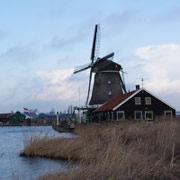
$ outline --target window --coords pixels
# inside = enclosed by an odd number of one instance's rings
[[[99,113],[98,116],[99,120],[101,120],[101,113]]]
[[[114,120],[114,112],[111,112],[111,116],[112,118],[110,119]]]
[[[110,120],[110,112],[107,112],[107,120]]]
[[[145,97],[145,104],[147,105],[151,105],[151,97]]]
[[[135,120],[142,120],[143,119],[142,116],[142,111],[136,111],[134,112]]]
[[[145,111],[145,119],[148,120],[153,120],[153,112],[151,111]]]
[[[104,111],[104,116],[107,117],[107,113],[105,112]]]
[[[124,120],[125,118],[125,112],[123,111],[117,111],[117,120]]]
[[[137,105],[141,105],[141,97],[135,97],[135,104]]]
[[[172,110],[165,110],[164,112],[164,116],[165,118],[170,117],[172,117]]]

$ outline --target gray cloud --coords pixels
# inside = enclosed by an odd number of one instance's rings
[[[76,45],[74,44],[79,43],[83,41],[87,35],[85,31],[79,30],[81,31],[79,31],[73,36],[69,36],[69,38],[63,38],[62,36],[58,35],[54,36],[47,46],[46,47],[54,48],[58,48],[58,49],[66,47],[70,45]]]
[[[126,9],[125,11],[117,13],[114,13],[109,15],[102,20],[102,23],[104,23],[106,27],[106,32],[111,32],[109,33],[113,32],[113,34],[119,32],[123,30],[127,27],[129,23],[137,19],[138,19],[140,11],[139,9]]]
[[[25,58],[26,56],[26,59],[32,57],[33,55],[32,51],[29,50],[32,49],[30,46],[22,47],[18,46],[14,46],[10,48],[7,50],[7,51],[2,54],[1,53],[1,57],[4,57],[9,58],[13,57],[17,60],[18,59],[20,60]]]
[[[31,61],[35,58],[35,52],[33,52],[32,47],[28,45],[29,46],[23,46],[25,47],[19,46],[15,46],[11,47],[5,52],[0,55],[1,63],[4,62],[4,63],[8,63],[12,64],[13,63],[18,63],[15,65],[19,64],[18,65],[28,64],[32,62]]]
[[[0,67],[1,78],[5,78],[7,79],[12,78],[9,80],[11,80],[16,77],[15,81],[16,81],[31,74],[32,74],[32,70],[36,61],[37,55],[33,50],[31,46],[23,46],[25,47],[19,46],[13,46],[6,51],[0,55],[0,63],[1,69]]]
[[[35,94],[40,93],[40,92],[42,88],[42,81],[36,77],[29,76],[29,74],[27,73],[23,75],[22,76],[21,74],[22,78],[14,76],[11,76],[6,74],[7,78],[2,78],[1,76],[1,82],[3,86],[1,88],[1,93],[4,95],[0,97],[3,101],[4,103],[9,101],[13,103],[12,104],[17,102],[18,101],[20,102],[21,100],[26,101],[33,98],[33,94]],[[12,83],[7,83],[7,82],[11,82]]]
[[[178,8],[171,9],[166,11],[162,13],[154,19],[158,22],[170,22],[179,21],[180,19],[180,8],[176,7]]]
[[[120,23],[121,24],[125,24],[132,20],[137,13],[137,10],[133,9],[128,9],[120,13],[118,13],[110,14],[110,15],[106,17],[104,21],[107,21],[109,25],[110,24],[114,24],[112,25]]]

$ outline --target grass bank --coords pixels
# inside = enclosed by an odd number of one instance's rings
[[[176,120],[161,120],[154,122],[125,122],[117,124],[99,125],[93,125],[79,126],[75,131],[79,136],[76,138],[57,138],[53,139],[43,138],[40,139],[34,138],[27,142],[26,142],[24,151],[21,155],[30,156],[28,157],[37,156],[58,159],[69,160],[67,161],[75,160],[80,164],[82,168],[76,168],[64,173],[59,173],[49,174],[39,177],[39,180],[70,180],[75,179],[82,180],[97,179],[101,180],[108,179],[121,179],[128,180],[141,179],[145,180],[154,179],[180,179],[180,121]]]

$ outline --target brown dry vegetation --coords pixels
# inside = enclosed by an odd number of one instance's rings
[[[166,120],[160,119],[159,121],[153,122],[127,122],[115,124],[101,125],[86,125],[78,127],[75,132],[79,135],[77,138],[63,138],[50,139],[46,138],[40,139],[34,138],[26,144],[24,151],[21,155],[32,156],[37,156],[44,157],[67,160],[75,160],[79,162],[80,167],[67,171],[69,172],[50,174],[39,177],[39,180],[82,180],[97,179],[102,180],[107,179],[111,180],[122,179],[128,180],[133,179],[143,180],[150,179],[180,179],[180,121],[176,120]]]

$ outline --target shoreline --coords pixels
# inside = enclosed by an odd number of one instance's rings
[[[75,168],[69,171],[62,173],[62,171],[40,176],[37,180],[64,180],[64,179],[68,180],[75,179],[84,180],[97,179],[101,180],[108,179],[145,179],[180,179],[180,158],[179,160],[180,153],[178,150],[180,147],[180,121],[176,120],[164,120],[160,119],[159,121],[151,123],[141,122],[127,122],[97,126],[92,124],[90,125],[83,125],[76,128],[75,132],[79,136],[76,138],[59,138],[49,139],[45,138],[39,139],[31,139],[31,142],[27,143],[24,150],[21,155],[28,157],[42,157],[60,160],[66,160],[67,162],[76,162],[81,168]]]
[[[75,129],[76,128],[66,128],[59,126],[52,125],[52,128],[56,131],[60,133],[65,132],[74,133]]]
[[[20,127],[25,126],[30,126],[28,127],[35,126],[51,126],[53,125],[45,124],[34,124],[30,125],[22,124],[3,124],[5,125],[0,125],[0,127],[7,127],[12,126],[10,127],[15,126],[15,127],[18,126]]]

